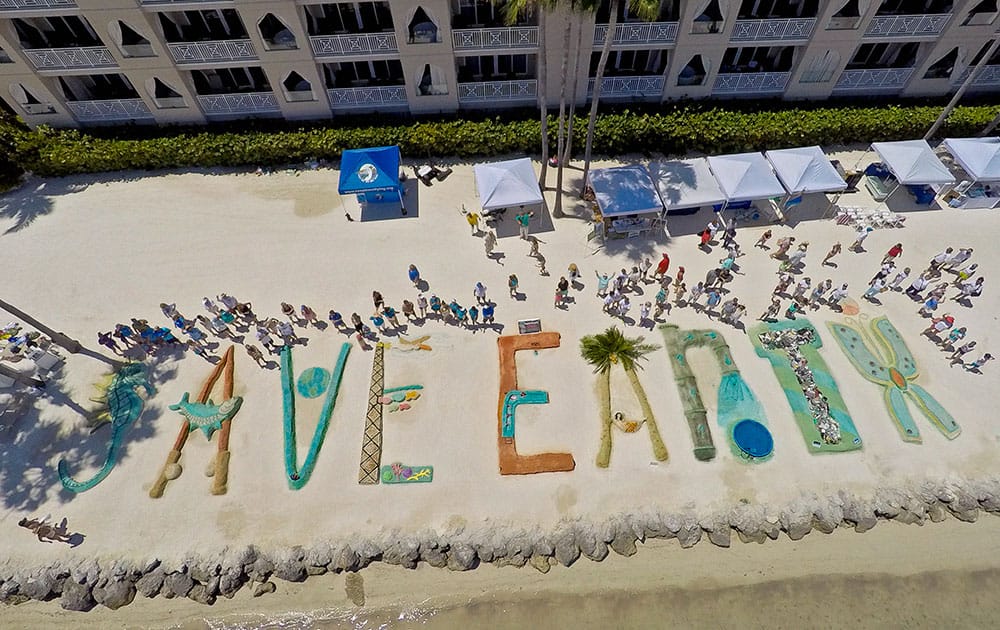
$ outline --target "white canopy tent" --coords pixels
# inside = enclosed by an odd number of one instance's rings
[[[990,138],[973,138],[947,139],[941,144],[952,155],[957,163],[977,182],[1000,182],[1000,138],[994,137]]]
[[[872,147],[898,182],[904,185],[940,185],[952,183],[956,180],[949,170],[934,153],[928,143],[924,140],[908,140],[902,141],[873,143]]]
[[[789,194],[794,195],[819,192],[834,192],[846,190],[847,184],[819,146],[775,150],[765,152],[765,157],[772,165],[775,173]]]
[[[544,200],[539,187],[538,178],[529,158],[520,158],[515,160],[478,164],[474,167],[477,189],[483,210],[489,210],[511,207],[542,204]]]
[[[773,172],[769,163],[760,152],[716,156],[709,156],[707,160],[712,172],[728,202],[732,203],[745,202],[784,196],[786,191]]]
[[[694,208],[724,204],[727,200],[712,172],[706,157],[693,159],[649,163],[648,169],[667,213]]]

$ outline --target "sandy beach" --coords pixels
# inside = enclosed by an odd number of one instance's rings
[[[588,242],[589,210],[572,203],[568,217],[535,216],[533,227],[551,275],[542,277],[509,216],[498,229],[500,260],[489,260],[460,211],[478,204],[471,165],[458,164],[450,178],[420,191],[408,215],[364,216],[353,198],[338,196],[336,170],[281,172],[259,177],[251,173],[132,173],[31,182],[0,199],[0,238],[10,274],[3,299],[96,349],[95,333],[138,316],[169,326],[158,305],[170,301],[188,318],[203,312],[201,298],[225,292],[252,303],[258,316],[280,316],[280,302],[369,316],[373,289],[395,306],[418,295],[405,273],[412,262],[433,294],[468,305],[477,280],[487,285],[502,330],[464,330],[432,320],[407,325],[407,339],[428,335],[429,351],[406,351],[394,336],[385,352],[385,387],[422,386],[421,395],[406,412],[384,413],[382,462],[434,466],[433,482],[410,487],[357,484],[373,353],[332,328],[298,327],[306,342],[293,348],[295,374],[315,365],[331,370],[343,342],[352,344],[330,425],[311,477],[301,490],[291,490],[285,477],[280,369],[261,369],[236,345],[235,391],[244,402],[232,426],[228,494],[213,497],[205,470],[217,448],[194,431],[180,460],[184,471],[159,500],[148,497],[182,421],[168,406],[197,391],[214,366],[191,353],[161,355],[149,361],[154,393],[126,437],[116,468],[94,489],[76,495],[63,490],[55,469],[61,458],[81,480],[101,467],[110,431],[88,432],[82,415],[106,366],[83,355],[69,355],[59,377],[29,412],[0,431],[0,549],[7,573],[51,564],[126,558],[140,565],[157,558],[167,566],[251,544],[268,552],[329,542],[411,539],[478,540],[510,531],[529,537],[572,523],[605,523],[622,515],[672,515],[706,524],[737,512],[749,519],[777,523],[791,513],[821,513],[852,498],[886,503],[926,489],[993,488],[999,432],[990,411],[1000,400],[993,363],[979,375],[949,364],[945,353],[920,333],[929,323],[902,293],[883,293],[877,306],[859,298],[886,250],[898,241],[905,245],[900,264],[920,271],[944,246],[972,247],[988,282],[972,308],[950,301],[947,307],[983,351],[998,351],[995,324],[1000,300],[990,283],[1000,216],[991,210],[918,209],[903,192],[889,206],[907,216],[904,229],[875,229],[859,254],[846,252],[855,230],[818,217],[827,208],[817,201],[783,227],[754,222],[739,226],[740,272],[729,288],[747,307],[746,326],[768,305],[778,263],[751,245],[765,228],[811,243],[803,275],[849,285],[865,316],[888,316],[918,363],[919,381],[962,427],[953,441],[915,412],[923,444],[905,443],[886,412],[882,390],[859,375],[824,325],[844,318],[826,307],[806,314],[824,341],[821,350],[863,440],[861,451],[810,455],[770,364],[756,355],[747,334],[688,308],[673,308],[662,321],[722,332],[746,383],[763,403],[776,449],[771,461],[750,465],[731,452],[715,417],[719,371],[705,348],[689,352],[719,449],[714,461],[697,461],[665,349],[652,352],[639,374],[669,452],[668,461],[655,462],[645,428],[634,434],[615,433],[610,468],[595,466],[600,437],[597,377],[579,355],[579,339],[619,322],[601,312],[594,277],[669,252],[672,272],[684,265],[689,287],[720,261],[722,248],[706,253],[695,247],[710,212],[669,220],[666,234],[609,243]],[[388,608],[405,592],[416,606],[423,580],[451,589],[487,590],[494,583],[557,585],[565,574],[600,583],[613,564],[625,576],[655,574],[654,558],[681,563],[675,581],[656,583],[656,589],[689,586],[704,578],[717,588],[750,583],[730,578],[748,553],[753,561],[788,565],[774,580],[834,572],[898,574],[996,569],[982,552],[927,555],[943,541],[987,539],[996,519],[970,526],[950,521],[891,536],[895,523],[861,536],[839,531],[828,537],[753,545],[681,550],[675,541],[650,542],[653,552],[548,574],[487,566],[461,577],[423,565],[414,573],[376,563],[361,572],[367,584],[391,585],[372,593],[369,605]],[[523,406],[517,414],[517,448],[524,453],[571,452],[577,467],[571,472],[501,477],[497,458],[497,336],[517,334],[517,321],[531,318],[562,336],[559,348],[517,353],[518,386],[548,391],[548,404]],[[188,620],[245,612],[248,589],[212,608],[140,598],[125,610],[64,617],[70,623],[169,626]],[[270,612],[331,607],[322,594],[331,589],[342,595],[344,575],[311,578],[304,587],[279,581],[278,594],[263,597]],[[67,517],[69,528],[86,536],[78,547],[41,543],[16,523],[25,516]],[[571,262],[580,266],[583,284],[566,310],[552,307],[555,284]],[[642,413],[621,370],[612,375],[612,407],[632,418]],[[313,401],[301,406],[297,434],[299,463],[309,448],[320,404]],[[56,601],[5,610],[30,624],[33,615],[65,615]],[[663,347],[661,332],[627,324],[626,331]],[[820,267],[820,260],[835,240],[845,246],[834,267]],[[839,200],[844,205],[875,206],[864,189]],[[523,301],[507,297],[507,276],[518,275]],[[812,566],[788,563],[789,553],[816,553]],[[860,151],[833,154],[849,166],[863,158]],[[650,283],[632,303],[652,299],[657,287]]]

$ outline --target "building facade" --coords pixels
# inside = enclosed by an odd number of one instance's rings
[[[83,126],[102,124],[188,124],[262,116],[293,120],[376,113],[443,113],[471,109],[535,106],[538,100],[540,54],[545,54],[547,102],[558,104],[565,77],[579,104],[588,101],[604,40],[609,36],[609,1],[595,14],[574,14],[563,8],[546,13],[543,52],[537,14],[521,15],[513,26],[504,23],[504,0],[402,0],[347,2],[303,0],[0,0],[0,97],[30,125]],[[602,102],[658,102],[686,98],[766,97],[821,100],[832,96],[871,95],[936,96],[955,91],[998,36],[998,0],[663,0],[654,21],[639,20],[625,5],[616,28],[602,86]],[[1000,52],[994,52],[974,81],[972,91],[1000,90]]]

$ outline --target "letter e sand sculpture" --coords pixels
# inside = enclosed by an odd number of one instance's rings
[[[533,334],[502,336],[498,338],[500,378],[498,409],[498,446],[500,475],[505,475],[571,471],[575,468],[574,457],[568,453],[546,453],[531,455],[518,455],[515,439],[515,411],[519,404],[547,404],[549,395],[543,391],[518,389],[515,354],[520,350],[536,350],[560,347],[560,334],[555,332],[541,332]]]

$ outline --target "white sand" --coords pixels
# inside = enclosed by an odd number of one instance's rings
[[[697,462],[664,351],[651,354],[641,375],[671,456],[669,462],[654,464],[647,434],[616,434],[610,470],[595,468],[600,429],[594,376],[578,355],[579,338],[612,324],[595,299],[594,269],[611,271],[666,250],[692,286],[723,254],[699,252],[694,234],[708,219],[707,213],[671,222],[672,239],[620,241],[599,252],[585,240],[590,224],[577,218],[556,219],[556,230],[538,233],[552,276],[540,278],[522,240],[502,237],[503,265],[486,260],[480,238],[473,238],[458,208],[477,204],[471,166],[458,165],[449,180],[419,190],[419,211],[404,219],[347,222],[344,211],[360,216],[355,200],[338,198],[335,170],[266,176],[186,174],[39,180],[6,197],[0,231],[18,223],[14,212],[36,215],[29,224],[0,238],[7,264],[5,299],[96,348],[95,333],[134,316],[165,323],[157,304],[173,300],[189,318],[201,312],[200,299],[224,291],[252,302],[258,314],[278,315],[280,301],[368,315],[372,288],[395,305],[416,295],[405,274],[412,261],[437,295],[470,304],[475,281],[485,281],[507,334],[514,334],[518,318],[541,317],[545,329],[562,333],[562,347],[519,356],[520,385],[549,391],[550,405],[518,412],[518,446],[522,454],[552,450],[573,452],[578,468],[570,473],[501,478],[497,473],[496,438],[497,356],[494,332],[469,333],[433,321],[409,331],[430,334],[433,351],[423,356],[386,353],[386,385],[424,384],[424,396],[406,413],[385,414],[384,463],[431,464],[435,482],[412,487],[360,486],[356,483],[372,353],[352,349],[329,433],[311,480],[302,491],[290,491],[284,479],[281,398],[278,370],[260,370],[237,348],[237,392],[246,398],[233,426],[229,494],[214,498],[202,473],[216,447],[192,433],[183,458],[185,472],[158,501],[146,496],[176,435],[180,418],[165,407],[198,388],[212,366],[194,355],[158,366],[156,388],[116,470],[94,490],[75,496],[62,492],[54,466],[64,455],[75,477],[83,479],[102,462],[108,430],[89,436],[72,408],[41,402],[39,410],[0,437],[3,526],[0,553],[15,562],[39,564],[58,558],[126,556],[177,559],[188,553],[251,543],[271,548],[363,533],[477,528],[488,522],[547,528],[566,516],[600,520],[610,513],[649,510],[707,515],[743,500],[775,510],[803,496],[828,496],[844,490],[866,496],[878,487],[995,475],[998,432],[990,411],[1000,400],[993,363],[980,376],[949,367],[942,352],[918,334],[927,324],[903,294],[883,295],[884,307],[861,304],[870,316],[886,314],[903,334],[921,369],[920,383],[949,409],[964,430],[950,442],[918,415],[923,445],[904,444],[884,409],[880,390],[856,373],[821,322],[840,317],[826,309],[808,315],[823,337],[824,352],[866,446],[859,452],[811,457],[767,362],[756,357],[744,334],[687,309],[675,309],[667,319],[684,327],[721,329],[747,382],[765,403],[777,450],[772,462],[750,467],[733,457],[710,412],[718,454],[713,462]],[[842,253],[835,271],[818,265],[834,239],[849,245],[854,231],[827,220],[806,220],[793,228],[798,241],[811,241],[806,276],[850,282],[856,299],[892,243],[904,242],[902,262],[918,271],[944,246],[972,246],[988,277],[1000,228],[1000,212],[943,210],[910,212],[902,230],[876,230],[866,242],[867,254]],[[747,325],[766,308],[776,263],[752,247],[763,225],[742,228],[739,239],[747,252],[732,292],[748,305]],[[1000,299],[990,279],[974,309],[947,305],[983,351],[998,351],[993,331]],[[71,530],[87,534],[82,546],[42,545],[15,524],[23,515],[67,516]],[[332,365],[345,335],[310,330],[308,346],[295,348],[295,369]],[[89,358],[72,356],[60,388],[84,407],[103,366]],[[551,306],[555,284],[570,262],[579,264],[586,287],[566,312]],[[712,368],[697,373],[712,413],[718,374]],[[626,381],[614,378],[614,408],[635,409]],[[518,273],[527,301],[514,303],[505,294],[508,273]],[[315,420],[299,419],[299,462],[304,458]],[[662,345],[658,331],[628,330]],[[874,204],[864,191],[844,204]],[[71,444],[91,454],[84,470]],[[857,163],[857,153],[841,156],[848,167]],[[775,239],[791,230],[775,226]]]

